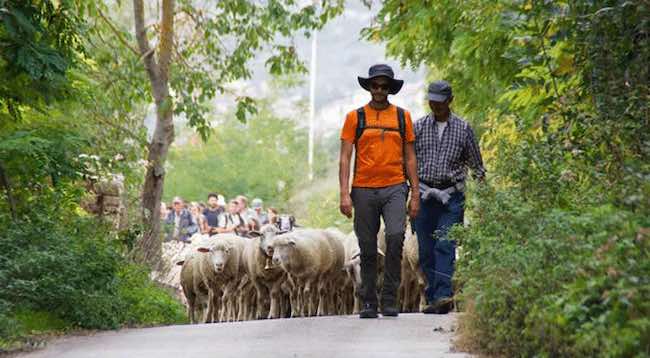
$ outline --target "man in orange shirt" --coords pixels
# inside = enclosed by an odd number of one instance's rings
[[[393,70],[388,65],[380,64],[370,67],[368,78],[358,77],[359,84],[371,93],[371,99],[368,104],[347,114],[341,135],[340,168],[339,176],[340,186],[340,211],[350,219],[354,210],[354,230],[359,240],[361,265],[361,298],[363,306],[360,312],[360,318],[376,318],[378,301],[376,288],[377,270],[377,236],[380,226],[380,216],[384,219],[386,243],[384,281],[381,294],[382,314],[388,316],[398,316],[397,290],[400,284],[402,248],[406,223],[406,203],[409,192],[408,179],[416,195],[412,195],[408,208],[408,215],[413,218],[417,215],[419,204],[417,168],[414,146],[415,137],[410,113],[388,102],[388,95],[398,93],[404,82],[394,78]],[[355,152],[354,172],[351,192],[349,187],[351,157],[354,148]]]

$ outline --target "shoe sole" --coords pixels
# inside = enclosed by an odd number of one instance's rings
[[[378,318],[378,312],[375,310],[366,310],[368,311],[363,311],[359,313],[359,317],[363,319],[374,318]]]

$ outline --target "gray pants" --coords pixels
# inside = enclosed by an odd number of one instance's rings
[[[385,225],[386,250],[385,255],[383,285],[381,295],[382,305],[397,306],[397,292],[400,282],[402,249],[406,222],[406,203],[408,192],[408,187],[405,183],[381,188],[353,188],[351,193],[354,209],[354,230],[359,240],[361,265],[361,275],[362,283],[360,292],[362,303],[377,305],[377,235],[380,228],[380,217],[383,217]]]

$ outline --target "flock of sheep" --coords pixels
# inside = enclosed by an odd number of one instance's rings
[[[188,315],[191,323],[235,321],[258,319],[350,314],[358,313],[360,305],[358,294],[360,286],[360,262],[358,241],[353,232],[347,235],[336,229],[311,229],[301,228],[288,232],[281,232],[274,225],[267,225],[247,239],[230,233],[197,237],[192,241],[191,252],[177,265],[182,265],[180,282],[188,304]],[[399,293],[402,312],[419,311],[423,303],[424,277],[418,266],[418,249],[416,237],[407,229],[404,243]],[[386,246],[382,229],[378,237],[378,289],[381,290],[383,271],[383,250]]]

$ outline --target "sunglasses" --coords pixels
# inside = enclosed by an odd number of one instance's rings
[[[370,85],[371,89],[376,90],[380,90],[378,89],[385,90],[387,90],[386,91],[390,89],[390,84],[388,83],[382,84],[384,83],[378,83],[372,82]]]

